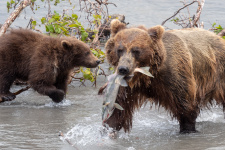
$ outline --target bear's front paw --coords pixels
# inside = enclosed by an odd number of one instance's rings
[[[15,99],[16,97],[16,95],[15,95],[11,93],[6,95],[1,95],[0,98],[0,102],[9,101],[11,101]]]
[[[49,95],[49,96],[54,102],[58,103],[62,101],[64,97],[65,94],[64,93],[62,90],[56,90],[52,91]]]

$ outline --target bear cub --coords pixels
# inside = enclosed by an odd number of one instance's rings
[[[89,47],[84,43],[75,38],[71,37],[52,37],[37,33],[30,30],[20,29],[10,31],[12,32],[5,34],[0,37],[0,101],[10,101],[16,98],[14,94],[9,91],[11,86],[16,79],[23,81],[27,81],[34,90],[41,94],[49,96],[54,102],[61,102],[63,99],[67,89],[67,81],[70,73],[74,67],[84,66],[85,67],[92,68],[97,67],[100,62],[98,58],[93,55]]]

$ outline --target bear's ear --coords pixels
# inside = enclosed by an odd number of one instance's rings
[[[110,29],[111,27],[111,35],[113,38],[116,34],[117,33],[121,30],[126,28],[126,26],[123,22],[122,24],[118,19],[113,19],[111,22]]]
[[[71,49],[72,47],[72,43],[70,43],[70,42],[66,40],[62,40],[61,42],[61,46],[62,45],[64,49]]]
[[[158,26],[153,27],[149,29],[148,28],[148,33],[153,40],[157,40],[161,39],[163,35],[165,30],[164,29],[162,26],[158,25]]]
[[[117,56],[114,50],[114,44],[115,46],[114,40],[115,39],[111,38],[106,42],[105,47],[106,52],[106,56],[108,63],[109,63],[115,66],[115,62],[119,61],[117,58]]]

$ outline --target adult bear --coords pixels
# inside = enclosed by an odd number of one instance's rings
[[[75,38],[69,37],[56,38],[37,33],[30,30],[19,29],[21,30],[14,30],[9,33],[5,34],[0,37],[0,101],[7,101],[15,99],[15,95],[9,91],[11,84],[17,79],[25,81],[28,81],[32,88],[41,94],[49,96],[54,102],[58,102],[62,101],[66,92],[67,86],[67,80],[71,71],[74,67],[82,66],[91,68],[96,67],[100,62],[92,53],[89,47],[84,43]]]
[[[125,110],[116,109],[110,118],[104,122],[115,130],[119,130],[124,127],[125,132],[130,131],[132,124],[132,119],[134,110],[139,108],[148,101],[165,108],[171,115],[179,121],[181,133],[197,132],[195,126],[197,117],[201,108],[205,107],[215,99],[218,105],[225,103],[224,99],[225,81],[225,40],[211,32],[201,29],[187,29],[164,31],[163,26],[157,26],[147,29],[144,26],[128,28],[122,23],[117,20],[113,20],[111,27],[112,36],[107,42],[105,47],[107,55],[107,59],[110,64],[114,66],[119,74],[124,75],[128,82],[129,87],[121,87],[117,96],[116,102],[122,106]],[[137,72],[134,73],[134,69],[138,67],[145,67],[150,66],[149,71],[153,74],[154,78],[152,78]],[[134,75],[131,79],[131,75]]]

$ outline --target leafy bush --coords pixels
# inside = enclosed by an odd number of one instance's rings
[[[214,33],[218,34],[219,33],[223,30],[225,29],[225,28],[224,28],[220,25],[216,26],[216,23],[213,23],[212,25]],[[225,36],[221,37],[224,39],[225,39]]]

